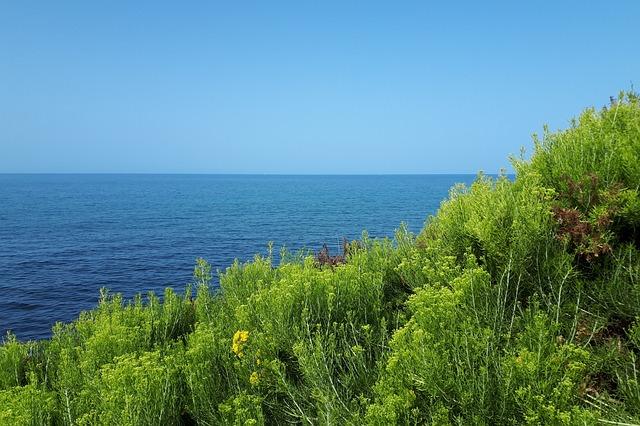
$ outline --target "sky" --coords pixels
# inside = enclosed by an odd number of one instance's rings
[[[508,156],[532,147],[531,134],[540,132],[545,122],[552,129],[567,128],[571,119],[587,106],[601,107],[622,90],[640,87],[640,1],[595,2],[551,1],[519,2],[372,2],[330,1],[260,2],[30,1],[0,1],[0,173],[230,173],[343,174],[494,173],[509,165]]]

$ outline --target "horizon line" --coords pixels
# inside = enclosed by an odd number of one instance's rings
[[[422,173],[273,173],[269,172],[265,173],[256,172],[246,173],[226,173],[204,172],[0,172],[0,175],[150,175],[170,175],[213,176],[427,176],[468,175],[476,175],[480,174],[493,175],[500,175],[501,173],[488,173],[485,171],[481,170],[476,172],[444,172]],[[508,176],[516,173],[503,173]]]

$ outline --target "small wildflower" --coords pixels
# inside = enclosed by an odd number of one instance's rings
[[[233,337],[232,350],[238,357],[243,357],[242,347],[248,340],[249,332],[244,330],[237,330]]]
[[[256,386],[259,382],[259,376],[257,372],[255,371],[250,375],[249,380],[249,381],[252,386]]]

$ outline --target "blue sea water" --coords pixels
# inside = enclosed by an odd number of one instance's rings
[[[139,292],[161,292],[168,285],[180,292],[191,279],[195,258],[204,257],[217,269],[225,269],[236,259],[248,261],[257,253],[266,254],[268,241],[272,241],[276,250],[284,245],[291,251],[302,249],[318,250],[325,242],[337,252],[342,238],[355,239],[366,229],[371,237],[391,237],[402,221],[413,231],[418,232],[429,215],[434,213],[454,183],[471,183],[474,175],[322,176],[222,175],[12,175],[0,175],[0,334],[10,329],[21,339],[47,338],[55,321],[72,321],[80,312],[96,306],[101,286],[130,297]]]

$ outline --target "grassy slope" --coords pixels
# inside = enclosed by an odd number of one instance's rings
[[[162,304],[154,296],[125,303],[118,295],[103,294],[99,306],[71,324],[58,324],[50,341],[20,343],[8,335],[0,349],[0,425],[9,424],[355,424],[594,424],[600,421],[640,423],[640,386],[637,376],[640,332],[640,106],[635,95],[627,94],[601,111],[586,110],[569,130],[541,137],[530,161],[514,160],[517,179],[479,177],[470,188],[457,187],[417,238],[400,229],[394,241],[364,239],[351,247],[347,264],[320,268],[312,258],[290,258],[275,267],[269,257],[231,266],[221,277],[222,292],[209,291],[210,267],[200,260],[195,267],[193,290],[180,297],[167,289]]]

